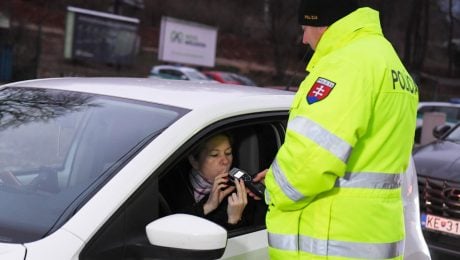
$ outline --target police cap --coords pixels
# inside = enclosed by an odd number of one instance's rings
[[[301,0],[300,5],[298,11],[298,20],[300,25],[317,26],[315,27],[324,26],[328,26],[332,24],[343,17],[354,11],[358,8],[358,4],[356,0]]]

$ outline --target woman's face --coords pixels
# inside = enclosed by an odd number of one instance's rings
[[[232,149],[228,137],[224,135],[217,135],[206,142],[204,149],[199,153],[198,160],[191,164],[195,169],[199,171],[202,175],[208,182],[213,183],[216,176],[223,173],[227,173],[229,170],[233,160],[232,153]]]

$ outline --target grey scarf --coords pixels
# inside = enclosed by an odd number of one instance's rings
[[[190,174],[189,177],[193,190],[195,201],[198,202],[205,196],[210,193],[211,190],[213,185],[214,184],[210,183],[205,179],[202,176],[197,170],[193,169],[192,169]]]

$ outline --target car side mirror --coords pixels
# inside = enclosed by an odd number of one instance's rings
[[[227,231],[222,227],[211,221],[196,216],[184,214],[174,214],[156,220],[150,223],[146,227],[146,231],[149,242],[155,249],[150,251],[155,253],[154,258],[165,259],[216,259],[221,258],[225,250],[227,242]]]
[[[439,125],[434,127],[432,132],[433,136],[437,139],[439,139],[446,133],[451,129],[451,126],[447,125],[443,124],[445,125]]]

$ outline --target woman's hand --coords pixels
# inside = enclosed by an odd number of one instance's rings
[[[224,173],[219,175],[214,179],[214,181],[213,186],[208,199],[206,203],[205,203],[203,207],[204,213],[206,215],[216,209],[220,204],[225,197],[236,189],[235,188],[234,186],[228,186],[227,181],[228,183],[228,173]]]
[[[236,180],[235,182],[235,186],[237,191],[236,193],[232,193],[228,198],[228,205],[227,209],[228,221],[229,224],[237,224],[241,219],[244,209],[246,206],[248,202],[247,197],[247,193],[245,185],[243,180]]]

